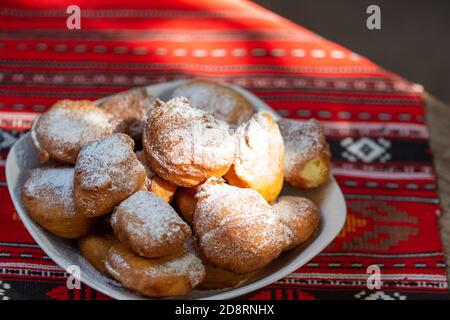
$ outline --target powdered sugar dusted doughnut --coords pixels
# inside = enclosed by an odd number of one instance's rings
[[[205,267],[205,276],[204,280],[200,283],[199,288],[208,290],[215,289],[220,289],[231,288],[236,287],[244,283],[250,279],[256,272],[240,274],[220,268],[214,266],[210,263],[207,260],[201,253],[200,248],[199,250],[197,240],[195,237],[191,237],[188,241],[186,247],[188,251],[194,254],[201,259],[203,264]]]
[[[133,151],[134,143],[130,137],[124,134],[119,133],[108,136],[104,139],[90,143],[82,149],[78,157],[75,167],[74,188],[73,192],[75,205],[76,210],[89,217],[100,216],[108,213],[123,200],[138,190],[145,187],[145,170]]]
[[[240,124],[246,121],[251,117],[255,110],[250,102],[236,90],[214,82],[205,80],[193,80],[181,85],[173,92],[172,97],[186,97],[190,102],[193,107],[212,113],[217,119],[223,120],[236,125]]]
[[[323,128],[319,121],[312,119],[305,123],[300,121],[283,119],[278,122],[285,146],[285,180],[295,187],[302,188],[313,188],[318,186],[325,182],[329,175],[331,154],[324,133]]]
[[[135,255],[122,244],[115,244],[110,248],[107,258],[105,262],[105,266],[111,276],[122,283],[124,287],[131,289],[145,296],[152,297],[178,296],[187,294],[201,282],[205,275],[205,269],[200,259],[183,248],[171,255],[159,258],[143,258]]]
[[[145,153],[152,169],[162,178],[180,186],[189,187],[197,185],[211,176],[221,177],[229,169],[234,157],[234,140],[230,134],[228,126],[225,122],[217,120],[210,114],[198,109],[191,108],[186,98],[175,98],[166,103],[156,100],[155,107],[150,111],[149,118],[145,127],[143,137],[143,144]]]
[[[101,102],[98,106],[112,115],[113,123],[115,126],[115,132],[125,133],[131,136],[134,140],[139,141],[141,140],[144,125],[147,117],[147,113],[150,106],[150,98],[145,88],[135,88],[130,90],[116,94]]]
[[[147,257],[159,257],[171,254],[180,249],[191,235],[191,229],[178,215],[173,208],[157,195],[151,192],[142,190],[135,193],[118,206],[112,216],[111,221],[115,234],[120,241],[125,244],[137,255]]]
[[[81,149],[89,142],[101,139],[112,133],[114,128],[111,122],[111,117],[103,110],[93,105],[92,101],[86,100],[81,100],[77,101],[69,100],[62,100],[57,102],[48,110],[39,117],[34,124],[31,131],[31,137],[38,151],[39,156],[42,162],[44,162],[51,158],[63,163],[74,164]]]
[[[279,218],[260,194],[252,189],[243,189],[228,185],[215,178],[211,178],[199,187],[199,191],[196,196],[198,200],[194,215],[194,229],[202,255],[215,266],[238,273],[247,273],[261,268],[277,257],[283,249],[286,241],[283,228]]]
[[[74,168],[40,168],[31,170],[28,178],[23,187],[22,194],[22,201],[29,215],[44,228],[57,235],[66,238],[77,238],[85,235],[93,224],[94,220],[86,217],[82,214],[75,211],[72,195],[72,191],[74,172]]]
[[[257,191],[269,202],[273,202],[281,191],[284,179],[284,144],[277,124],[269,113],[265,112],[260,112],[252,116],[249,121],[239,126],[236,132],[236,139],[237,143],[235,159],[229,171],[226,173],[225,178],[231,185],[247,188],[251,188]]]
[[[151,169],[147,159],[143,151],[135,152],[139,161],[141,162],[145,169],[146,175],[146,186],[148,190],[156,194],[169,203],[171,202],[173,198],[177,188],[178,187],[174,184],[161,178]]]
[[[287,242],[285,249],[286,250],[292,249],[308,239],[317,228],[320,222],[320,214],[318,209],[315,204],[306,198],[294,196],[281,196],[273,206],[273,208],[280,218],[282,222],[287,228],[286,230]]]

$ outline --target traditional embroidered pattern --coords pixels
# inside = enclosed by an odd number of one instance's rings
[[[67,274],[52,262],[34,242],[19,220],[8,194],[4,169],[8,150],[20,136],[28,131],[34,119],[60,98],[95,99],[132,87],[197,77],[237,84],[255,93],[283,116],[302,121],[315,117],[323,122],[333,156],[332,172],[345,193],[348,209],[346,225],[332,244],[310,262],[287,277],[244,297],[250,299],[449,299],[444,260],[437,224],[439,205],[424,115],[423,88],[386,71],[364,58],[276,15],[252,3],[238,0],[230,2],[213,1],[191,2],[171,0],[152,2],[141,0],[118,3],[115,10],[107,0],[96,0],[95,9],[88,0],[78,0],[77,4],[82,8],[82,29],[72,33],[66,29],[66,7],[71,3],[63,1],[50,5],[43,2],[37,10],[32,1],[23,1],[17,6],[8,1],[0,6],[0,299],[109,299],[84,285],[78,290],[68,290],[65,285]],[[367,287],[370,265],[377,265],[381,272],[381,288],[372,290]],[[130,17],[137,28],[130,28]]]

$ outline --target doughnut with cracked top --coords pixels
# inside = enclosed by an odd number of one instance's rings
[[[150,111],[148,120],[144,129],[143,138],[143,145],[146,156],[150,164],[151,169],[164,179],[182,187],[191,187],[199,184],[212,176],[221,177],[227,172],[233,161],[235,145],[234,140],[227,123],[216,119],[210,114],[201,110],[192,108],[186,98],[175,98],[165,103],[159,100],[155,100],[155,107]]]

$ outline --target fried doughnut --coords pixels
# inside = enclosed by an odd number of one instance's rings
[[[256,112],[251,103],[242,95],[237,91],[231,88],[211,81],[203,80],[195,80],[184,83],[173,91],[172,97],[186,97],[190,102],[193,107],[206,111],[213,114],[218,119],[226,121],[232,124],[238,125],[246,121]]]
[[[238,274],[227,270],[216,267],[209,263],[205,257],[201,253],[198,247],[195,237],[188,239],[187,246],[188,251],[194,254],[201,259],[203,264],[205,267],[205,276],[204,280],[200,283],[199,288],[208,290],[217,289],[221,289],[237,287],[250,279],[254,272],[242,274]]]
[[[121,283],[125,287],[148,297],[156,297],[177,296],[186,295],[202,281],[205,275],[205,269],[200,259],[193,254],[182,248],[175,253],[165,257],[149,259],[140,257],[135,255],[122,244],[116,243],[109,250],[105,263],[105,267],[110,275]]]
[[[174,209],[162,199],[154,193],[144,190],[140,190],[121,203],[114,212],[111,219],[111,224],[114,230],[116,237],[124,244],[130,248],[132,252],[140,256],[152,258],[159,257],[171,254],[180,249],[191,236],[191,229],[178,215]]]
[[[101,102],[98,106],[112,115],[113,123],[115,126],[115,132],[121,132],[130,135],[136,142],[141,140],[143,128],[146,120],[148,110],[150,105],[149,103],[150,97],[145,89],[146,88],[135,88],[130,90],[116,94]]]
[[[185,221],[189,223],[189,225],[193,226],[193,217],[197,201],[195,197],[196,193],[197,193],[198,187],[194,187],[190,188],[179,188],[175,195],[175,203],[177,207],[179,213]]]
[[[112,233],[101,228],[96,228],[91,232],[83,237],[78,239],[78,247],[83,257],[90,263],[94,266],[94,268],[104,275],[109,276],[109,275],[104,265],[105,260],[109,250],[113,244],[117,241]]]
[[[244,188],[251,188],[257,191],[270,203],[274,201],[279,194],[282,188],[284,179],[284,144],[277,124],[269,113],[265,112],[259,112],[252,116],[250,120],[237,128],[236,135],[237,145],[235,159],[230,169],[225,175],[225,179],[232,185]]]
[[[164,179],[179,186],[188,187],[196,186],[211,176],[221,177],[229,169],[234,157],[234,139],[230,134],[228,125],[224,122],[217,120],[210,114],[198,109],[191,108],[186,98],[175,98],[166,103],[156,100],[155,106],[150,112],[143,134],[143,145],[146,156],[149,161],[151,169]]]
[[[299,121],[283,119],[278,122],[285,146],[285,180],[295,187],[300,188],[313,188],[317,187],[326,181],[329,175],[331,154],[328,143],[326,141],[323,128],[319,121],[312,119],[305,123]]]
[[[204,261],[206,276],[205,274],[205,278],[199,286],[199,288],[209,290],[216,289],[220,289],[233,288],[241,285],[249,280],[254,273],[254,272],[240,274],[213,266],[213,265]]]
[[[252,189],[244,189],[224,184],[222,179],[210,178],[200,186],[196,196],[198,200],[194,215],[194,228],[200,250],[207,260],[217,267],[237,273],[247,273],[259,269],[278,257],[285,245],[286,241],[284,231],[279,218],[270,206],[259,193]]]
[[[38,118],[33,125],[31,132],[31,136],[40,158],[41,162],[45,162],[51,158],[59,162],[67,164],[75,164],[78,154],[83,147],[89,142],[101,139],[111,134],[114,129],[110,116],[103,110],[93,105],[92,101],[86,100],[60,100]]]
[[[150,166],[144,152],[140,151],[135,153],[138,159],[142,164],[144,166],[147,178],[146,179],[146,186],[148,190],[156,194],[169,203],[171,202],[173,198],[177,188],[177,186],[168,181],[164,180],[151,170]]]
[[[320,214],[318,209],[315,204],[306,198],[295,196],[281,196],[273,206],[273,208],[280,218],[282,223],[287,227],[287,243],[284,250],[289,250],[297,246],[309,238],[317,228],[320,222]]]
[[[138,190],[145,187],[145,180],[146,176],[144,168],[137,158],[133,150],[134,146],[134,142],[128,135],[117,133],[98,141],[92,142],[85,146],[81,151],[78,157],[75,167],[74,188],[73,192],[74,196],[75,209],[88,217],[100,216],[108,213],[123,200]]]
[[[25,183],[22,190],[22,200],[25,208],[31,217],[44,228],[52,233],[62,237],[72,239],[80,237],[87,233],[95,221],[86,217],[82,214],[75,211],[72,195],[74,171],[74,168],[38,168],[30,171],[28,178]]]

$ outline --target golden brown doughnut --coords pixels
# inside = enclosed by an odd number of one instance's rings
[[[187,243],[187,247],[188,251],[194,254],[201,259],[202,262],[205,267],[205,276],[204,280],[200,283],[199,288],[208,290],[215,289],[221,289],[237,287],[250,279],[254,272],[242,274],[238,274],[227,270],[216,267],[209,263],[205,257],[201,253],[198,247],[196,237],[191,237]]]
[[[287,241],[288,241],[284,250],[289,250],[297,246],[308,239],[318,227],[320,222],[320,215],[319,210],[313,202],[305,198],[296,196],[281,196],[273,206],[273,208],[280,218],[282,222],[287,228]]]
[[[112,133],[114,128],[110,115],[103,110],[93,105],[92,101],[86,100],[60,100],[38,118],[33,125],[31,132],[32,139],[37,149],[42,163],[51,158],[62,163],[70,164],[74,164],[81,149],[89,142],[104,138]]]
[[[168,181],[164,180],[151,170],[150,166],[144,152],[140,151],[135,153],[138,159],[142,164],[144,166],[147,178],[146,183],[147,190],[148,190],[156,194],[169,203],[171,202],[177,189],[177,186]]]
[[[95,221],[86,217],[82,214],[75,211],[72,195],[74,171],[74,168],[38,168],[30,171],[29,176],[24,185],[22,191],[22,200],[25,208],[30,216],[45,229],[59,236],[71,239],[81,237],[87,233]]]
[[[244,188],[251,188],[257,191],[270,203],[274,201],[282,189],[284,178],[284,144],[277,124],[270,114],[266,112],[258,112],[247,122],[241,125],[237,128],[236,135],[237,145],[235,159],[230,169],[225,175],[225,179],[232,185]]]
[[[182,218],[192,226],[193,224],[193,217],[197,201],[195,197],[196,193],[197,193],[198,187],[193,187],[189,188],[179,188],[175,195],[175,201],[178,211]]]
[[[186,97],[194,108],[198,108],[213,114],[218,119],[226,121],[232,124],[238,125],[248,120],[256,111],[247,99],[237,91],[229,87],[211,81],[203,80],[194,80],[185,83],[180,86],[173,92],[172,97]]]
[[[328,143],[326,141],[322,125],[319,121],[312,119],[305,123],[294,120],[283,119],[278,122],[285,146],[285,180],[295,187],[300,188],[313,188],[317,187],[326,181],[329,175],[331,154]]]
[[[164,179],[179,186],[188,187],[196,186],[211,176],[221,177],[229,169],[234,157],[234,139],[230,134],[228,125],[224,122],[217,120],[211,115],[201,110],[190,107],[187,98],[175,98],[166,103],[156,100],[155,107],[150,111],[148,120],[144,129],[143,138],[143,145],[146,156],[149,161],[151,169]]]
[[[98,106],[112,115],[113,123],[115,126],[115,132],[125,133],[131,136],[134,140],[139,141],[141,140],[143,128],[146,120],[147,114],[150,104],[150,97],[145,89],[146,88],[135,88],[114,95],[101,102]]]
[[[204,261],[206,275],[203,281],[199,286],[199,288],[209,290],[216,289],[220,289],[233,288],[241,285],[248,281],[254,273],[254,272],[240,274],[213,266],[213,265]]]
[[[178,215],[174,209],[166,202],[154,193],[144,190],[140,190],[132,195],[118,206],[112,215],[111,222],[116,237],[124,244],[130,248],[132,252],[140,256],[152,258],[159,257],[171,254],[180,249],[191,236],[191,229]]]
[[[247,273],[258,269],[268,264],[280,254],[286,242],[284,231],[279,218],[270,206],[259,193],[252,189],[243,189],[225,184],[222,179],[210,178],[200,186],[196,196],[198,200],[194,215],[194,229],[201,252],[209,262],[218,267],[237,273]]]
[[[81,213],[88,217],[100,216],[111,212],[113,208],[136,191],[145,187],[145,180],[146,176],[144,168],[137,158],[133,150],[134,146],[133,140],[125,134],[118,133],[109,136],[101,140],[90,143],[83,148],[79,154],[75,167],[74,188],[73,193],[74,197],[75,209]]]
[[[112,233],[100,228],[96,228],[91,232],[83,237],[78,239],[78,245],[80,252],[85,259],[95,267],[98,271],[104,275],[109,276],[109,275],[104,265],[105,260],[109,250],[113,244],[117,241]]]
[[[111,276],[120,282],[125,287],[148,297],[161,297],[186,295],[202,281],[205,275],[205,270],[200,259],[183,248],[171,255],[159,258],[152,259],[139,257],[135,255],[122,244],[117,243],[110,248],[107,258],[105,262],[105,266]]]

